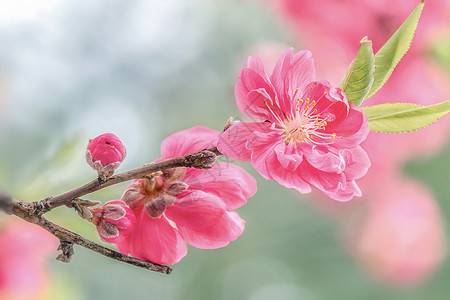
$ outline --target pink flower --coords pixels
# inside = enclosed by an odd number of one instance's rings
[[[133,212],[124,201],[116,200],[108,202],[103,206],[91,209],[93,216],[92,222],[97,228],[98,233],[103,240],[110,243],[114,243],[124,239],[125,235],[132,231],[133,227],[135,224],[136,218]]]
[[[361,109],[348,102],[344,93],[338,88],[331,87],[327,81],[314,81],[315,71],[312,57],[310,51],[301,51],[295,54],[289,49],[279,58],[271,76],[267,75],[260,60],[249,57],[248,67],[243,69],[235,89],[237,104],[241,111],[248,116],[265,122],[240,122],[233,125],[222,134],[217,146],[222,153],[230,158],[251,162],[254,168],[266,179],[275,180],[286,187],[295,189],[302,193],[310,193],[312,184],[334,200],[348,201],[354,196],[361,196],[361,191],[354,181],[366,173],[370,165],[367,155],[359,145],[368,136],[368,118],[363,114]]]
[[[256,192],[256,183],[253,177],[239,167],[224,163],[215,163],[211,169],[203,170],[188,168],[176,168],[150,174],[145,178],[133,182],[127,189],[122,197],[123,201],[127,202],[136,215],[136,224],[131,232],[122,240],[115,243],[120,252],[145,260],[161,264],[174,264],[181,260],[187,253],[186,242],[198,248],[207,249],[212,249],[226,246],[243,232],[245,223],[234,210],[247,202],[245,201]],[[162,159],[166,159],[181,156],[214,146],[218,142],[219,132],[203,127],[194,127],[171,135],[163,141],[161,149]]]
[[[431,194],[427,189],[412,181],[396,179],[394,184],[388,184],[379,189],[377,193],[373,193],[368,210],[368,217],[356,226],[348,226],[353,232],[349,250],[361,265],[380,280],[390,285],[405,286],[416,284],[427,278],[433,273],[443,260],[445,256],[445,237],[441,213]]]
[[[54,252],[55,256],[58,245],[58,240],[44,230],[35,225],[30,224],[23,221],[13,221],[0,228],[0,299],[16,300],[27,299],[43,299],[49,288],[49,280],[46,268],[46,258]]]
[[[126,150],[119,138],[115,135],[111,133],[105,133],[89,141],[89,143],[86,152],[86,159],[88,164],[95,170],[96,170],[101,178],[105,179],[109,177],[113,174],[114,170],[117,169],[126,155]]]

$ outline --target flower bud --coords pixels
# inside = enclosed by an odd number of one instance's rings
[[[115,200],[108,202],[103,206],[91,209],[93,216],[92,222],[97,228],[98,233],[103,240],[110,243],[118,242],[127,234],[132,230],[136,220],[134,213],[124,201]]]
[[[117,169],[126,155],[126,150],[119,138],[115,135],[111,133],[105,133],[89,141],[89,143],[86,152],[86,158],[87,162],[92,168],[98,172],[99,178],[105,180],[112,175],[115,169]]]

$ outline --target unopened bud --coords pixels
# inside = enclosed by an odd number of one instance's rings
[[[118,242],[121,239],[133,229],[136,219],[134,213],[123,200],[115,200],[106,203],[104,206],[98,207],[91,209],[93,216],[92,223],[94,223],[101,238],[107,242],[112,243]]]
[[[207,169],[211,168],[214,163],[215,163],[217,155],[213,152],[208,150],[204,150],[200,152],[199,153],[193,154],[188,158],[186,159],[189,161],[189,165],[195,168],[202,169]]]
[[[92,168],[98,172],[99,178],[105,180],[113,174],[115,169],[117,169],[125,157],[126,155],[126,150],[119,138],[115,135],[111,133],[105,133],[89,141],[89,143],[86,152],[86,158],[87,162]]]

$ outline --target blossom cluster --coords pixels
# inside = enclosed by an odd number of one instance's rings
[[[356,196],[361,196],[361,192],[355,181],[367,172],[370,162],[365,152],[359,145],[368,135],[368,118],[348,100],[341,89],[333,87],[326,81],[316,81],[313,58],[309,51],[301,51],[295,54],[289,48],[279,59],[270,77],[266,72],[260,60],[249,57],[247,68],[243,69],[235,89],[237,105],[245,115],[262,121],[230,123],[222,133],[205,127],[194,127],[169,136],[162,142],[160,161],[182,156],[213,147],[229,158],[251,162],[253,166],[264,178],[277,181],[283,186],[295,189],[301,193],[309,193],[314,186],[336,201],[347,201]],[[245,223],[234,210],[242,206],[256,191],[256,180],[240,167],[227,163],[216,163],[208,170],[185,167],[171,168],[149,174],[129,185],[120,200],[110,201],[103,206],[91,209],[94,223],[102,240],[115,244],[120,252],[145,260],[161,264],[175,264],[187,254],[187,243],[201,249],[212,249],[226,246],[243,233]],[[87,162],[99,173],[99,179],[107,179],[120,164],[125,155],[125,148],[115,135],[108,133],[91,140],[86,153]]]
[[[101,238],[106,241],[115,244],[120,252],[145,260],[161,264],[174,264],[181,260],[187,253],[186,243],[201,249],[213,249],[225,246],[242,234],[246,222],[233,210],[242,206],[256,191],[256,180],[240,167],[226,163],[216,163],[208,170],[181,167],[168,169],[150,174],[131,183],[119,200],[107,202],[104,206],[92,209],[94,223]],[[215,145],[219,138],[220,132],[204,127],[195,127],[177,133],[165,139],[162,144],[160,161],[196,152]]]

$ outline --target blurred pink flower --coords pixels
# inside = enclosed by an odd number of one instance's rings
[[[105,205],[91,209],[93,216],[92,222],[97,228],[98,233],[103,240],[110,243],[114,243],[124,239],[125,235],[132,231],[132,230],[135,225],[136,218],[133,212],[124,201],[114,200],[106,203]]]
[[[0,228],[0,299],[5,300],[16,300],[43,299],[47,291],[49,286],[48,276],[45,265],[47,256],[56,251],[59,241],[43,229],[23,221],[13,221]]]
[[[277,8],[282,14],[281,22],[292,31],[297,33],[298,40],[314,53],[317,63],[317,69],[320,77],[327,78],[332,82],[338,82],[344,76],[346,68],[356,54],[361,39],[366,35],[374,43],[374,50],[378,50],[389,38],[414,9],[420,1],[412,0],[319,0],[315,1],[299,0],[262,0]],[[409,51],[411,55],[421,55],[428,46],[433,35],[437,28],[450,19],[450,0],[434,0],[426,2],[420,22],[414,38],[413,46]]]
[[[347,201],[356,196],[361,196],[361,192],[354,181],[366,173],[370,165],[367,155],[359,145],[369,133],[367,116],[363,114],[361,109],[348,102],[344,93],[338,88],[331,87],[327,81],[315,82],[314,63],[310,51],[301,51],[295,54],[289,48],[279,59],[270,78],[266,73],[260,59],[249,57],[248,67],[243,69],[235,89],[237,104],[241,111],[248,116],[265,122],[239,122],[234,124],[222,134],[217,146],[220,151],[230,158],[251,162],[254,168],[266,179],[275,180],[285,187],[294,188],[302,193],[310,193],[312,184],[334,200]]]
[[[213,249],[225,246],[242,234],[245,222],[233,210],[243,205],[256,191],[256,180],[239,167],[225,163],[215,163],[211,169],[203,170],[191,168],[174,168],[155,173],[146,178],[134,181],[127,189],[122,197],[123,201],[127,202],[136,214],[136,224],[131,232],[122,240],[115,243],[120,252],[145,260],[161,264],[174,264],[181,260],[187,253],[186,242],[198,248],[207,249]],[[167,159],[184,155],[212,147],[217,143],[219,132],[203,127],[194,127],[169,136],[164,140],[161,147],[162,159]]]
[[[112,175],[115,169],[117,169],[125,157],[126,155],[126,150],[119,138],[115,135],[111,133],[105,133],[89,141],[89,143],[86,152],[86,159],[88,163],[92,168],[98,172],[99,176],[107,178]]]
[[[350,243],[349,251],[363,267],[387,284],[401,286],[413,285],[427,278],[443,260],[445,252],[445,234],[443,230],[441,213],[430,192],[424,187],[415,182],[404,180],[397,180],[389,185],[383,185],[383,188],[378,189],[378,193],[369,195],[373,200],[368,207],[368,216],[350,228],[353,237]]]

